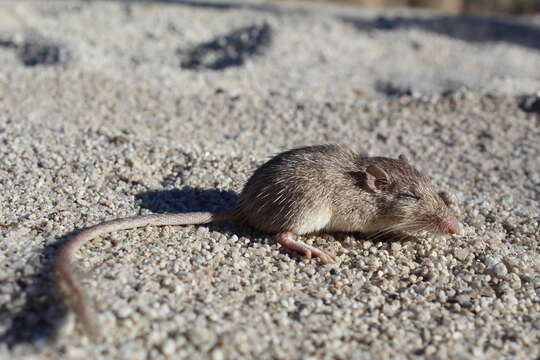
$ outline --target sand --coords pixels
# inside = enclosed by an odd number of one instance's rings
[[[498,358],[533,359],[540,357],[540,77],[540,24],[537,17],[520,19],[454,17],[420,10],[371,10],[337,5],[246,2],[170,1],[145,2],[31,2],[5,1],[0,4],[0,348],[1,359],[275,359]],[[445,238],[423,236],[411,241],[369,241],[358,235],[313,235],[303,240],[338,255],[339,264],[323,266],[281,249],[269,235],[232,223],[198,226],[150,228],[115,233],[85,246],[79,253],[80,276],[94,305],[105,339],[92,345],[71,312],[61,305],[50,278],[50,266],[59,244],[74,230],[114,217],[169,211],[219,210],[233,205],[243,184],[255,167],[276,153],[296,146],[333,142],[350,145],[360,152],[394,157],[402,153],[431,178],[436,187],[455,195],[464,234]]]

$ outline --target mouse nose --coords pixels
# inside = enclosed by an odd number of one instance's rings
[[[459,234],[460,230],[459,222],[458,221],[455,216],[449,215],[442,218],[441,219],[440,224],[441,228],[445,233],[452,234]]]

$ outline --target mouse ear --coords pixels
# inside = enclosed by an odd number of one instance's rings
[[[402,163],[407,164],[409,163],[408,159],[404,154],[400,154],[398,158]]]
[[[370,190],[375,192],[379,192],[385,190],[389,184],[389,180],[386,172],[382,169],[373,165],[371,165],[366,168],[366,183]]]

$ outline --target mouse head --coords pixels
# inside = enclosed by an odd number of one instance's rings
[[[371,158],[365,169],[364,180],[364,187],[377,196],[377,204],[390,229],[397,231],[419,232],[424,230],[436,235],[451,234],[457,234],[459,230],[459,224],[455,216],[441,196],[435,191],[428,178],[410,165],[405,155],[400,155],[398,159],[382,158]]]

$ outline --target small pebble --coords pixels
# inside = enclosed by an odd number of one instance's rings
[[[469,252],[467,249],[463,248],[456,248],[454,251],[454,255],[457,259],[461,261],[465,261],[467,258],[469,254]]]
[[[213,334],[205,328],[195,328],[188,331],[187,334],[188,339],[195,345],[201,348],[207,346],[213,339]]]
[[[492,272],[497,278],[503,278],[507,275],[508,271],[506,267],[503,263],[498,263],[492,267]]]
[[[175,352],[176,348],[176,344],[175,344],[174,340],[170,339],[166,339],[162,344],[161,346],[161,350],[164,355],[171,355]]]

